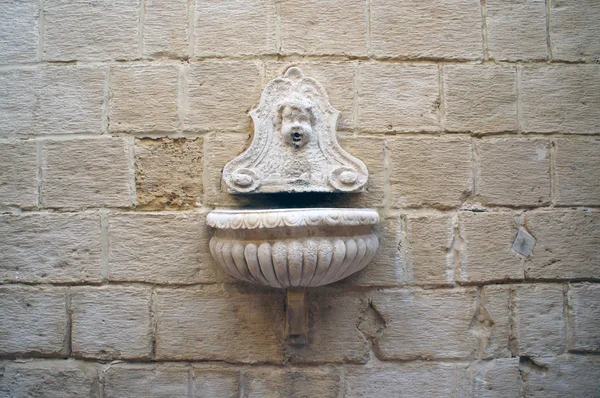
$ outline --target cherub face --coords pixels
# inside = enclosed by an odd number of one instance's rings
[[[312,129],[310,113],[308,108],[286,105],[282,108],[281,118],[282,116],[281,131],[284,141],[296,148],[300,148],[310,141],[312,134]]]

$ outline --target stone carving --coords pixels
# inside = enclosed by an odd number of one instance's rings
[[[259,106],[250,113],[254,123],[254,137],[251,145],[246,151],[226,165],[223,172],[223,178],[231,193],[319,192],[349,192],[363,190],[368,179],[368,171],[363,162],[344,151],[337,142],[336,129],[339,113],[330,103],[326,92],[322,85],[314,79],[304,76],[299,68],[292,67],[281,77],[276,78],[267,84],[262,94]]]

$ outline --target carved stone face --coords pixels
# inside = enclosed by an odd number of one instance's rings
[[[285,142],[297,148],[301,147],[308,143],[311,139],[312,133],[311,117],[310,110],[304,107],[298,106],[286,105],[282,108],[281,115],[281,133]]]

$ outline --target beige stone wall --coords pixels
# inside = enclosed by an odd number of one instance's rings
[[[0,0],[0,397],[448,397],[595,396],[600,390],[600,2],[594,1],[536,0],[168,0]],[[305,197],[281,202],[261,197],[253,205],[367,206],[380,210],[382,247],[376,260],[363,271],[343,282],[310,291],[309,346],[300,350],[284,345],[284,293],[234,282],[219,271],[209,252],[205,213],[214,208],[246,205],[250,201],[228,195],[220,182],[223,165],[248,146],[252,129],[247,112],[257,105],[262,87],[293,64],[325,85],[334,106],[341,111],[339,139],[345,149],[365,162],[370,171],[369,191],[361,195]]]

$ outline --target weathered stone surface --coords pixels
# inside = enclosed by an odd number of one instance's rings
[[[52,283],[81,282],[101,282],[101,223],[99,214],[75,214],[32,213],[20,215],[0,215],[0,282]]]
[[[502,357],[510,357],[511,353],[509,349],[510,315],[510,291],[508,286],[498,285],[491,285],[489,286],[484,286],[480,293],[479,301],[480,305],[479,312],[472,326],[476,331],[481,341],[480,350],[480,354],[482,358],[487,359]]]
[[[556,195],[555,199],[557,204],[562,205],[596,206],[600,205],[600,163],[597,161],[600,157],[600,140],[580,140],[558,139],[556,143],[555,174],[555,189]]]
[[[460,254],[460,271],[456,279],[465,282],[483,282],[524,278],[524,268],[522,258],[511,249],[517,232],[517,228],[512,213],[470,212],[461,212],[459,217],[461,245],[457,248]]]
[[[600,106],[600,65],[565,65],[553,67],[523,67],[521,81],[522,127],[524,132],[538,132],[542,133],[551,132],[589,134],[600,134],[600,113],[596,111]]]
[[[363,0],[352,0],[341,3],[335,0],[293,0],[280,3],[281,33],[281,52],[285,54],[348,55],[367,55],[367,9]]]
[[[178,107],[179,65],[166,65],[158,66],[147,64],[141,65],[115,67],[111,69],[111,95],[109,113],[110,124],[109,128],[111,132],[157,132],[173,131],[177,129],[179,120]]]
[[[598,395],[598,375],[600,371],[600,359],[596,356],[563,355],[556,357],[534,358],[520,361],[523,381],[523,392],[525,396],[536,398],[556,398],[568,396],[585,397],[593,397]]]
[[[277,53],[276,34],[277,17],[276,12],[276,3],[269,0],[251,0],[240,2],[233,2],[224,0],[205,2],[196,2],[194,37],[195,37],[195,56],[231,56],[269,54]]]
[[[136,281],[165,284],[170,283],[184,284],[197,283],[210,283],[216,281],[215,265],[208,251],[208,234],[204,214],[170,213],[152,214],[116,213],[109,215],[108,221],[109,241],[109,280],[122,281]]]
[[[511,342],[516,350],[516,354],[522,356],[540,356],[564,353],[565,349],[566,321],[565,316],[563,286],[558,284],[532,284],[528,285],[521,285],[514,288],[515,292],[511,308],[513,312],[514,322],[512,339],[517,339]]]
[[[552,0],[550,3],[550,36],[553,60],[576,61],[591,61],[598,62],[600,59],[600,28],[597,23],[600,16],[600,4],[594,1],[576,2],[572,2],[564,0]]]
[[[198,206],[202,200],[203,191],[202,177],[203,139],[166,139],[141,139],[135,141],[135,164],[137,204],[137,209],[152,210],[190,208]]]
[[[150,359],[152,348],[152,331],[150,307],[151,289],[143,287],[106,286],[102,287],[74,287],[70,289],[71,312],[71,323],[72,355],[76,357],[106,359]]]
[[[22,208],[35,207],[37,204],[38,195],[37,190],[37,144],[33,141],[19,141],[12,143],[4,143],[0,144],[0,169],[2,172],[0,175],[0,205],[8,205],[17,206]]]
[[[476,291],[472,289],[439,289],[435,290],[403,290],[378,293],[373,298],[373,306],[383,319],[385,326],[375,341],[379,358],[405,360],[414,359],[469,358],[474,355],[478,344],[476,335],[469,328],[475,313],[475,301]]]
[[[417,0],[402,1],[390,0],[373,0],[371,4],[371,30],[372,52],[379,57],[473,59],[483,58],[480,2],[475,0],[461,0],[424,2]]]
[[[570,329],[569,336],[569,349],[579,351],[600,351],[600,285],[584,283],[570,286],[568,293],[569,317],[569,325]]]
[[[13,69],[0,71],[0,85],[2,92],[0,99],[0,124],[2,128],[0,136],[9,136],[14,134],[25,135],[36,133],[95,133],[100,134],[102,130],[102,109],[104,98],[104,84],[108,69],[76,66],[54,65],[33,69]]]
[[[145,4],[143,40],[143,52],[145,56],[152,57],[186,57],[188,54],[188,5],[186,0],[172,0],[168,1],[156,0],[147,0]]]
[[[194,391],[194,397],[219,398],[239,397],[240,371],[238,368],[208,364],[193,364],[194,383],[193,387]]]
[[[283,358],[282,344],[283,340],[283,295],[279,292],[247,292],[239,291],[234,287],[205,286],[186,289],[175,289],[164,288],[158,289],[157,300],[157,330],[156,359],[194,360],[215,360],[250,363],[263,362],[280,362]]]
[[[68,355],[67,342],[67,323],[66,296],[67,288],[61,287],[37,287],[18,285],[12,286],[0,286],[0,319],[2,319],[2,326],[0,330],[0,355],[4,356],[9,355]]]
[[[97,364],[70,359],[68,360],[62,359],[58,360],[8,361],[0,361],[0,397],[58,398],[71,397],[76,398],[100,398],[100,387]]]
[[[200,130],[238,130],[249,131],[250,119],[247,113],[259,103],[260,95],[262,88],[258,65],[251,62],[202,62],[193,64],[189,67],[188,92],[188,105],[185,118],[185,129]]]
[[[44,59],[65,61],[76,60],[134,59],[138,57],[138,25],[140,10],[140,0],[128,1],[102,1],[91,4],[85,0],[47,0],[44,5]]]
[[[551,192],[550,161],[550,141],[542,139],[492,139],[475,142],[479,163],[479,173],[477,193],[482,202],[489,205],[524,206],[541,206],[549,203]]]
[[[397,132],[434,131],[439,130],[438,114],[439,110],[439,97],[438,68],[434,65],[414,65],[379,63],[360,63],[358,69],[358,85],[357,89],[358,115],[357,125],[361,130],[371,132]]]
[[[189,365],[185,364],[165,363],[167,364],[133,364],[117,363],[104,370],[104,398],[137,397],[141,398],[152,397],[182,397],[189,396],[188,387],[188,376],[190,369]]]
[[[35,0],[22,1],[12,0],[4,1],[0,4],[0,53],[2,56],[0,60],[0,64],[23,62],[31,62],[35,61],[37,57],[38,37],[39,2]]]
[[[447,130],[457,132],[467,131],[480,133],[499,132],[515,132],[517,128],[517,108],[516,71],[515,67],[487,67],[467,65],[451,65],[444,67],[443,76],[446,125]]]
[[[133,184],[133,171],[130,167],[130,152],[124,139],[114,138],[88,140],[80,139],[65,141],[42,141],[41,173],[42,177],[40,196],[40,202],[43,207],[96,207],[100,206],[127,207],[132,205],[134,201]]]
[[[491,59],[515,61],[528,60],[546,60],[548,54],[546,36],[546,6],[544,0],[514,0],[510,1],[496,0],[486,0],[487,16],[486,20],[489,55]]]
[[[245,397],[252,398],[304,397],[312,397],[335,398],[340,397],[341,387],[341,373],[338,369],[332,368],[300,368],[288,367],[284,369],[263,367],[247,370],[244,374],[244,387]]]
[[[535,212],[526,214],[526,221],[528,229],[537,241],[532,256],[528,258],[525,265],[526,277],[533,279],[563,279],[586,278],[600,278],[600,269],[598,265],[600,261],[600,213],[581,211],[556,211],[554,212]]]
[[[390,177],[391,191],[390,204],[394,207],[416,207],[420,206],[455,207],[461,204],[463,200],[471,196],[473,188],[473,180],[471,162],[471,143],[468,139],[458,138],[443,138],[395,138],[387,140],[390,151]]]
[[[469,388],[463,388],[461,392],[458,396],[473,397],[507,397],[523,397],[520,388],[520,383],[519,362],[518,358],[507,358],[497,360],[477,362],[468,368],[463,377],[462,383],[469,381]]]

